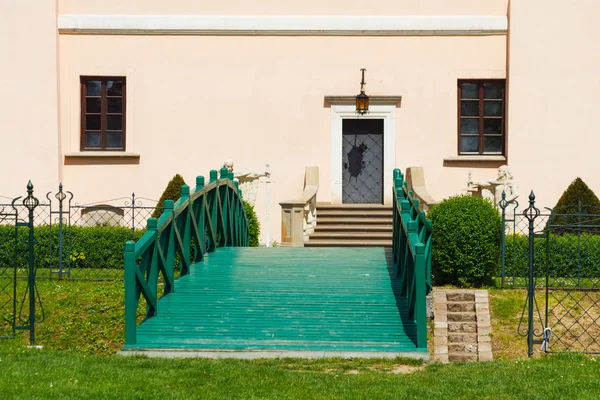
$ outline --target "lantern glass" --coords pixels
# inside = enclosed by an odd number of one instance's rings
[[[365,114],[369,109],[369,97],[363,92],[360,93],[360,94],[356,96],[356,112],[361,114]]]

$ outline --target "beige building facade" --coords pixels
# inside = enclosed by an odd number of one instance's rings
[[[0,53],[5,57],[0,67],[0,131],[2,142],[0,196],[21,195],[28,178],[45,193],[62,182],[82,204],[135,194],[156,200],[173,175],[180,172],[191,186],[196,175],[221,167],[226,159],[233,159],[237,171],[263,171],[268,163],[273,182],[267,200],[264,182],[260,184],[255,207],[264,225],[269,203],[271,237],[280,240],[280,201],[297,198],[302,191],[305,166],[319,166],[318,202],[344,202],[344,174],[349,162],[342,140],[348,132],[344,120],[381,120],[378,158],[381,162],[381,202],[390,203],[391,169],[422,165],[430,195],[438,200],[465,191],[469,170],[474,180],[494,178],[498,166],[508,164],[520,188],[522,202],[532,188],[543,206],[552,206],[569,183],[579,175],[593,190],[600,190],[600,178],[592,164],[599,141],[595,126],[598,104],[600,57],[595,49],[600,27],[593,20],[600,7],[591,0],[581,0],[567,8],[557,0],[455,0],[358,2],[336,0],[295,2],[226,0],[219,2],[178,1],[7,0],[0,3]],[[355,112],[352,99],[360,90],[360,68],[366,68],[366,94],[371,97],[370,113],[360,117]]]

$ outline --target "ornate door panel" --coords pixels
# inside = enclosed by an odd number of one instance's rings
[[[346,204],[356,203],[363,204],[383,204],[383,198],[383,119],[343,119],[342,124],[343,158],[343,191],[342,202]]]

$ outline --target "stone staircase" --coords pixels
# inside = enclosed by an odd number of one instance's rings
[[[317,204],[317,226],[304,247],[392,247],[392,206],[364,204]]]

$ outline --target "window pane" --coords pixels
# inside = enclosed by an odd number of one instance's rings
[[[85,143],[86,147],[100,147],[100,132],[86,132]]]
[[[107,99],[108,105],[108,113],[122,113],[122,98],[109,98]]]
[[[107,130],[122,130],[122,116],[120,115],[108,115],[107,118]]]
[[[502,116],[502,102],[500,101],[485,101],[484,104],[484,116]]]
[[[86,98],[86,112],[89,113],[100,113],[101,111],[101,99],[99,98]]]
[[[463,83],[459,86],[461,86],[461,98],[466,99],[478,99],[479,97],[478,90],[479,88],[477,83]]]
[[[499,83],[484,83],[484,98],[487,99],[502,99],[502,87],[503,87],[502,83],[497,82]]]
[[[461,127],[460,132],[462,134],[478,134],[479,132],[479,119],[477,118],[462,118],[460,119],[461,123]]]
[[[484,150],[485,153],[491,152],[495,153],[499,153],[501,152],[502,138],[501,136],[484,136],[483,142]]]
[[[478,116],[479,114],[479,102],[477,101],[461,101],[461,116]]]
[[[484,134],[501,134],[502,132],[502,119],[500,118],[485,118],[484,121]]]
[[[107,95],[110,96],[122,96],[122,87],[123,82],[121,81],[114,81],[110,80],[108,81],[107,82]]]
[[[110,148],[121,148],[123,147],[122,142],[122,133],[120,132],[107,132],[107,147]]]
[[[101,94],[101,81],[86,81],[86,96],[100,96]]]
[[[86,125],[85,123],[86,130],[100,130],[101,128],[101,116],[99,115],[86,115]]]
[[[478,153],[479,151],[479,138],[476,136],[461,136],[461,153]]]

